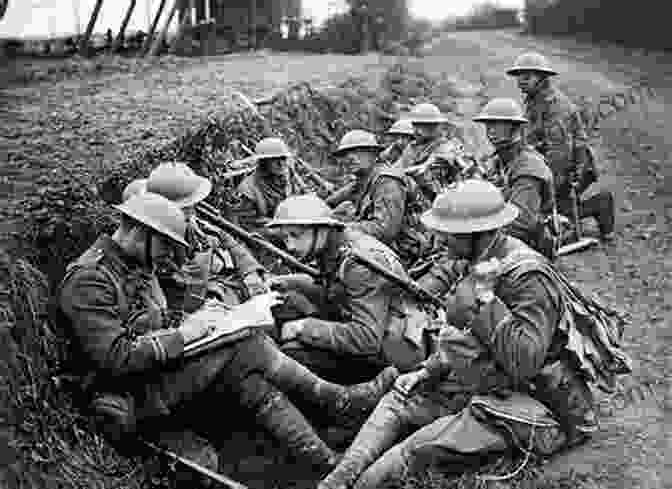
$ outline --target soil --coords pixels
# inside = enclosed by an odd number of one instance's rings
[[[636,52],[619,47],[583,44],[570,40],[528,38],[509,31],[446,33],[424,50],[426,57],[410,61],[463,87],[484,86],[486,96],[519,95],[512,81],[503,75],[504,70],[522,50],[534,49],[547,55],[560,74],[558,85],[574,98],[584,97],[595,102],[604,94],[625,93],[644,78],[655,91],[655,97],[643,97],[604,120],[593,142],[600,157],[601,178],[598,186],[614,191],[618,205],[616,242],[561,259],[561,265],[575,281],[631,314],[632,324],[626,335],[626,346],[635,361],[635,374],[624,382],[622,390],[630,393],[632,385],[653,384],[653,393],[636,403],[625,402],[606,410],[600,433],[589,443],[551,460],[543,471],[550,480],[576,480],[575,486],[654,489],[672,487],[671,447],[672,437],[672,261],[670,257],[672,212],[671,169],[665,165],[672,148],[668,132],[672,125],[672,84],[672,54]],[[269,95],[295,81],[309,81],[316,86],[334,85],[356,75],[368,78],[374,87],[383,71],[398,59],[391,57],[260,53],[175,61],[126,71],[91,69],[90,73],[56,77],[28,85],[12,84],[0,90],[0,194],[2,214],[6,216],[21,196],[37,192],[35,180],[59,168],[98,168],[125,159],[129,154],[166,144],[210,114],[229,109],[233,90],[241,90],[252,98]],[[478,108],[478,98],[466,88],[457,108],[468,117]],[[264,460],[251,458],[237,464],[239,469],[247,464],[256,474]],[[6,218],[0,229],[6,237],[15,223]],[[615,400],[602,399],[604,404],[617,405]],[[266,479],[263,486],[280,484]]]

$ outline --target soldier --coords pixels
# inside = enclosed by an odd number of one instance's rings
[[[386,139],[385,141],[387,145],[386,149],[381,152],[380,159],[393,165],[399,158],[407,146],[413,141],[415,133],[411,121],[406,119],[401,119],[394,123],[386,132]]]
[[[403,371],[413,367],[425,357],[424,330],[429,319],[413,300],[385,279],[354,257],[352,253],[381,265],[400,276],[407,277],[403,266],[394,252],[378,240],[367,234],[345,228],[343,223],[331,217],[332,211],[325,202],[313,194],[289,197],[278,206],[275,218],[267,226],[282,228],[288,250],[303,260],[316,260],[324,277],[324,284],[317,284],[307,276],[291,275],[272,279],[272,286],[290,292],[287,304],[298,297],[307,305],[302,309],[304,318],[289,320],[281,325],[280,340],[284,351],[323,377],[344,382],[370,378],[384,366],[393,364]]]
[[[437,233],[437,240],[453,248],[453,258],[440,263],[419,283],[428,290],[445,297],[448,324],[440,331],[437,350],[415,371],[400,376],[372,413],[335,469],[318,485],[318,489],[374,489],[410,470],[419,470],[429,461],[460,471],[468,464],[482,462],[483,455],[513,451],[517,442],[525,451],[548,455],[566,446],[582,442],[597,429],[592,396],[584,366],[591,362],[587,350],[570,349],[568,337],[595,346],[596,337],[586,337],[565,314],[574,298],[565,279],[540,255],[520,241],[501,232],[518,214],[518,207],[506,202],[496,186],[484,180],[464,180],[440,195],[422,219],[426,226]],[[607,372],[603,380],[612,381],[616,372]],[[534,399],[524,393],[531,392],[530,384],[535,386]]]
[[[571,190],[575,185],[577,196],[581,196],[592,183],[597,181],[597,170],[580,113],[570,99],[551,83],[550,77],[558,74],[550,66],[546,58],[538,53],[528,52],[519,56],[507,74],[516,78],[519,88],[525,97],[526,115],[530,123],[526,140],[545,156],[554,175],[557,202],[560,212],[565,215],[571,215],[572,203]],[[580,218],[592,217],[597,221],[601,238],[606,241],[613,239],[615,213],[613,195],[608,191],[603,191],[578,204]]]
[[[352,203],[352,215],[342,216],[351,228],[371,235],[395,250],[405,265],[411,264],[427,251],[429,245],[427,239],[419,229],[418,213],[420,209],[413,180],[405,175],[402,169],[380,168],[377,158],[380,148],[374,135],[362,130],[353,130],[344,135],[334,155],[341,161],[346,172],[355,181],[326,200],[329,205],[338,205],[337,210],[341,211],[344,205],[340,200]]]
[[[496,98],[488,102],[474,121],[484,123],[489,141],[496,148],[496,155],[492,163],[492,178],[502,190],[506,199],[519,209],[518,217],[504,229],[507,233],[521,240],[550,259],[554,260],[558,244],[557,231],[553,226],[553,215],[555,208],[553,176],[542,155],[523,141],[522,129],[527,120],[523,115],[522,108],[512,99]]]
[[[455,136],[447,137],[444,133],[444,125],[453,122],[441,113],[438,107],[430,103],[422,103],[413,107],[408,118],[411,122],[415,133],[415,140],[408,145],[394,165],[403,169],[415,179],[424,197],[424,210],[429,207],[441,188],[453,182],[457,179],[470,175],[475,171],[476,167],[469,159],[465,153],[462,142]]]
[[[236,208],[235,213],[240,225],[248,229],[264,233],[264,226],[272,217],[279,202],[288,197],[291,193],[288,164],[291,153],[284,141],[278,138],[265,138],[258,142],[255,148],[255,155],[257,166],[254,172],[241,182],[237,189],[240,201]]]
[[[195,174],[189,166],[183,163],[165,163],[156,167],[150,174],[149,179],[131,182],[124,193],[145,191],[161,195],[176,203],[187,217],[188,223],[186,239],[190,245],[187,255],[187,262],[182,266],[181,273],[160,273],[161,286],[169,297],[171,306],[179,308],[176,303],[179,302],[185,312],[192,312],[201,306],[206,298],[214,298],[230,306],[243,302],[252,296],[267,291],[264,282],[265,270],[245,246],[241,244],[227,233],[199,218],[196,213],[195,206],[210,194],[212,187],[210,180]]]
[[[117,208],[122,214],[120,225],[112,236],[103,235],[69,267],[58,293],[60,315],[72,338],[74,364],[81,370],[85,390],[92,397],[90,407],[102,430],[115,440],[124,441],[141,426],[145,429],[166,415],[194,408],[199,415],[190,421],[208,423],[212,434],[225,408],[233,398],[255,415],[255,419],[308,465],[324,470],[334,465],[337,456],[317,435],[304,417],[289,400],[286,394],[317,404],[335,421],[350,422],[372,407],[396,376],[394,369],[384,371],[374,382],[347,387],[326,382],[286,355],[260,330],[252,328],[228,342],[195,358],[182,358],[185,346],[206,336],[210,327],[207,321],[190,321],[168,315],[166,299],[155,275],[156,263],[175,258],[175,246],[189,247],[184,238],[187,226],[185,216],[173,202],[157,194],[145,193],[131,197]]]

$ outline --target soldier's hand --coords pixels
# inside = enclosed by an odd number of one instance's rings
[[[209,321],[201,320],[191,319],[182,324],[178,329],[182,336],[185,344],[187,344],[200,339],[208,335],[212,330],[212,325]]]
[[[422,369],[415,371],[409,372],[398,377],[395,381],[394,385],[394,389],[398,392],[403,395],[408,396],[415,387],[419,383],[424,380],[428,377],[428,373],[426,369],[422,368]]]
[[[243,277],[243,281],[245,285],[250,296],[260,295],[269,291],[269,289],[263,279],[260,273],[256,272],[253,272],[248,274]]]
[[[334,208],[332,212],[332,216],[337,219],[341,220],[345,222],[352,220],[354,218],[356,210],[354,205],[352,201],[347,200],[340,203]]]
[[[289,321],[283,324],[281,328],[281,342],[285,342],[292,341],[298,338],[302,331],[303,331],[306,319],[299,319],[295,320]]]

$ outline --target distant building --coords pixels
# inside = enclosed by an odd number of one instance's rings
[[[302,14],[302,0],[183,0],[186,6],[181,15],[188,15],[198,23],[210,21],[214,23],[218,37],[225,37],[234,42],[253,45],[257,45],[260,37],[265,37],[272,33],[281,36],[281,29],[283,18],[300,18]]]

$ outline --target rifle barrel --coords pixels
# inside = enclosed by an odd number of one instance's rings
[[[207,219],[214,224],[233,234],[248,243],[262,248],[277,256],[289,265],[298,270],[311,276],[316,278],[321,275],[318,270],[303,263],[288,253],[263,239],[250,233],[239,226],[223,218],[216,209],[204,202],[200,202],[197,206],[197,210]]]
[[[156,444],[147,440],[142,440],[144,444],[155,452],[168,457],[175,462],[178,462],[194,471],[199,473],[231,489],[249,489],[247,486],[219,473],[213,471],[199,464],[177,454],[172,451],[159,446]]]
[[[421,301],[427,301],[440,308],[447,309],[447,304],[441,298],[428,291],[415,281],[410,278],[407,279],[397,275],[381,265],[370,260],[360,255],[351,249],[349,255],[358,261],[392,282],[415,297],[417,299]]]

